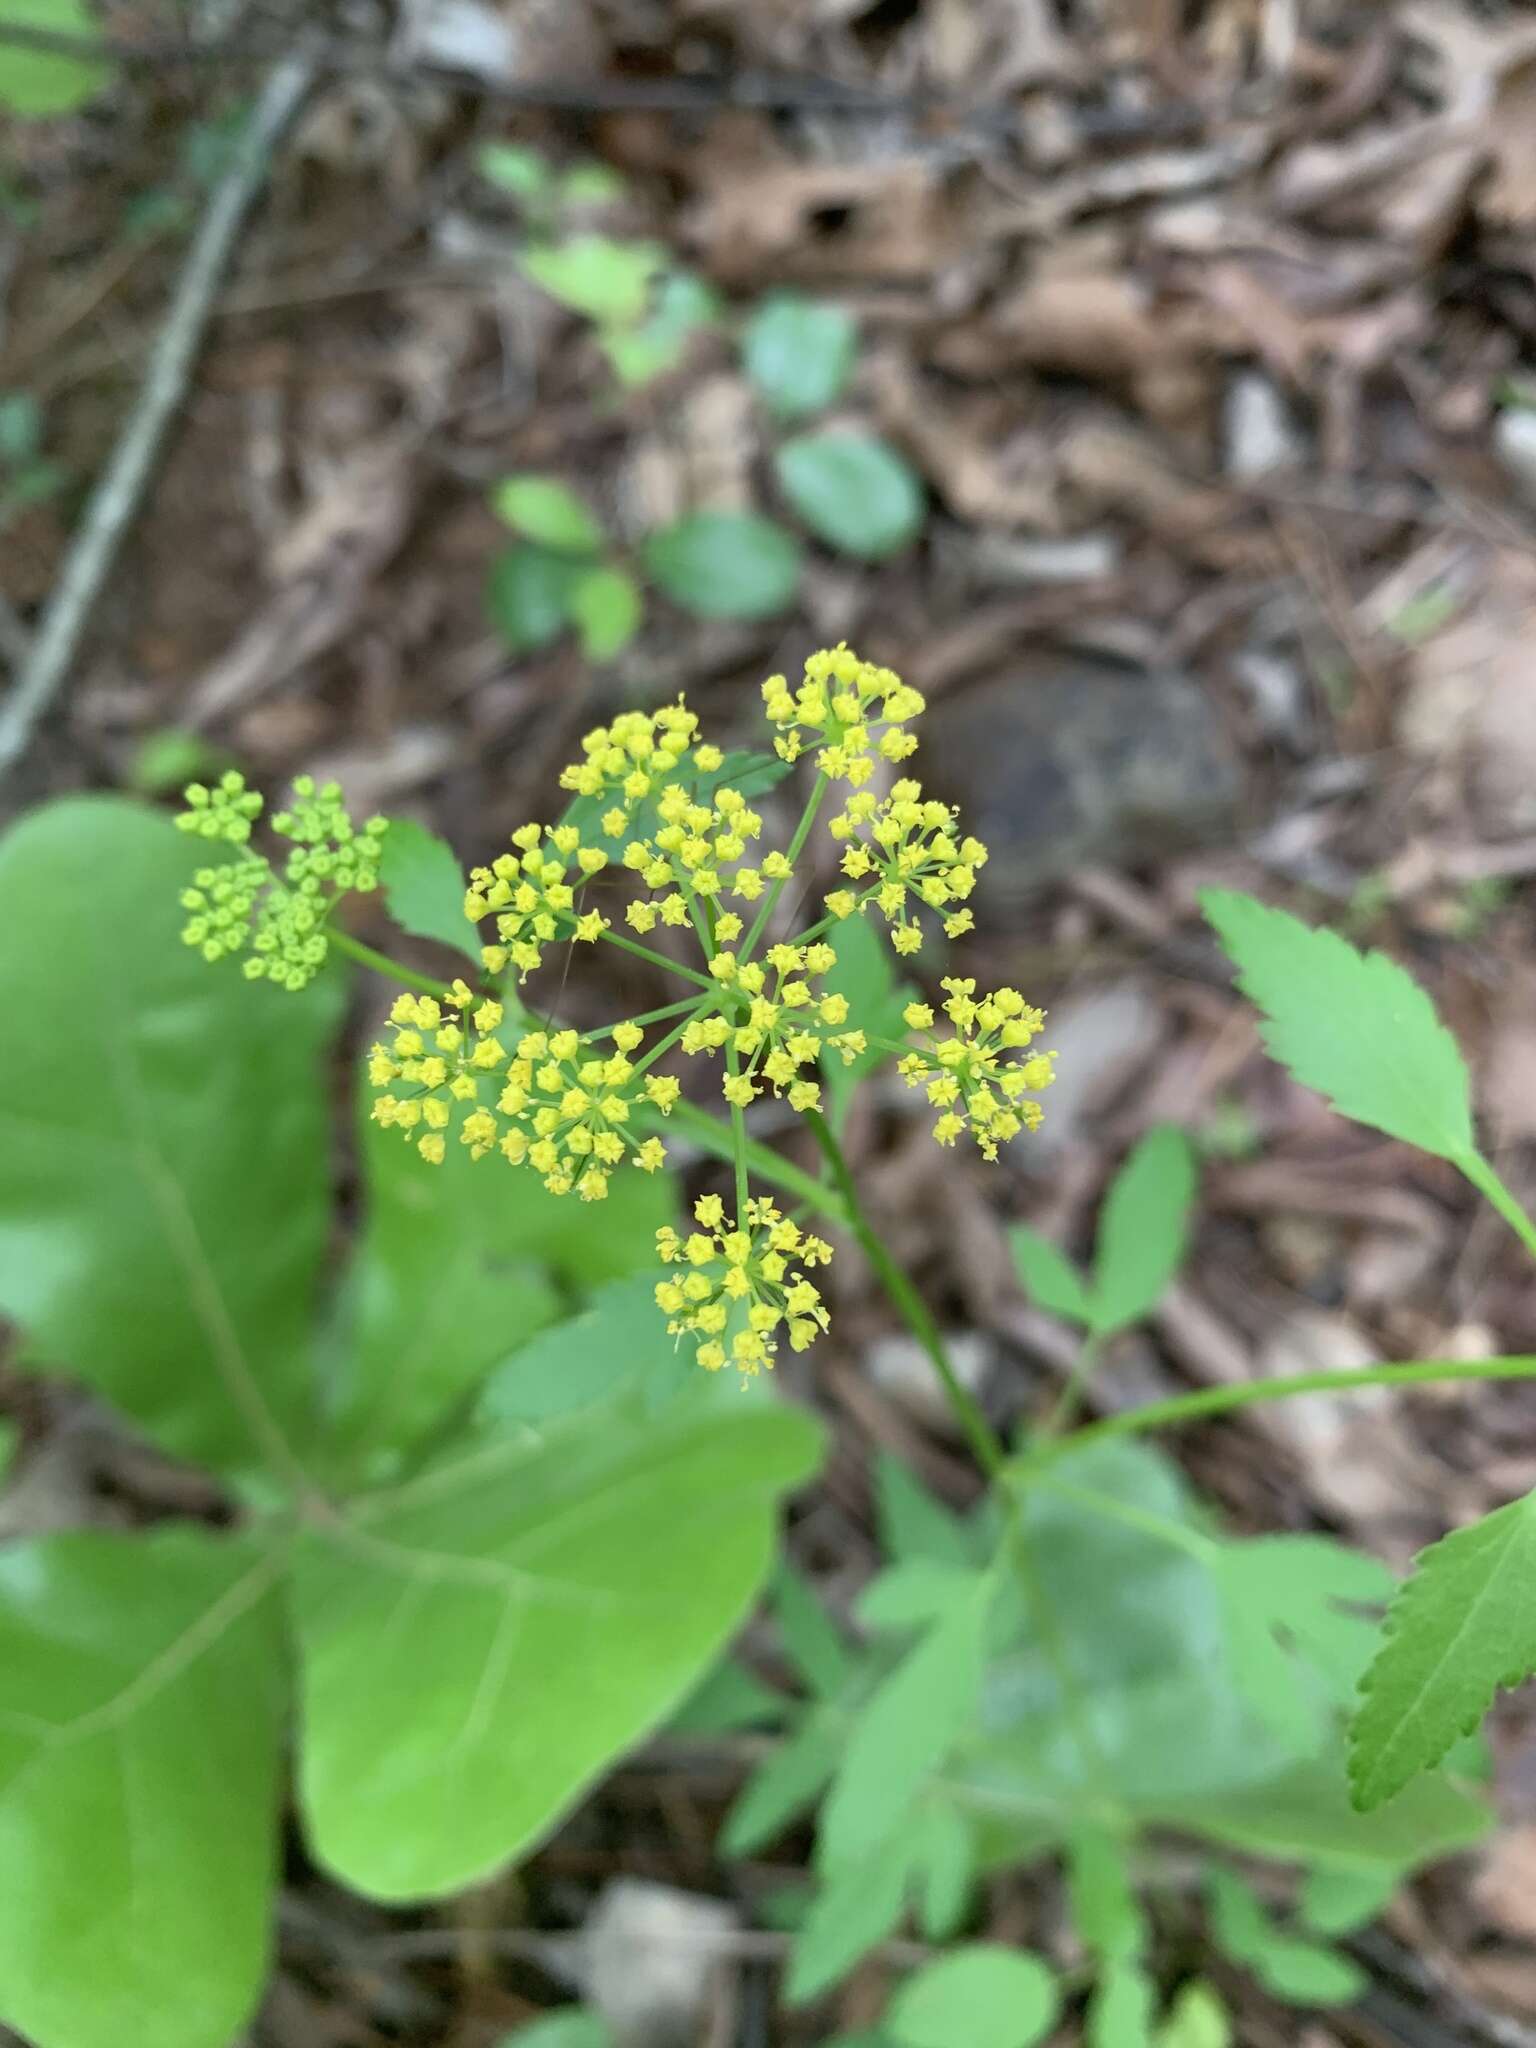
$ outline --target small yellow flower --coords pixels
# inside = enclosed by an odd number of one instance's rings
[[[658,1232],[657,1250],[664,1265],[685,1263],[690,1269],[684,1282],[664,1278],[656,1287],[656,1300],[668,1318],[669,1334],[694,1336],[699,1364],[712,1372],[732,1363],[746,1376],[773,1367],[780,1338],[786,1334],[793,1350],[804,1350],[829,1323],[819,1292],[803,1270],[829,1261],[832,1248],[788,1219],[767,1198],[749,1198],[744,1215],[729,1226],[720,1196],[705,1196],[695,1206],[695,1219],[703,1228],[682,1241],[671,1228]]]
[[[933,1013],[924,1005],[912,1004],[905,1013],[910,1028],[928,1034],[925,1045],[902,1058],[897,1067],[909,1087],[923,1086],[929,1102],[942,1111],[932,1130],[938,1143],[950,1145],[968,1128],[986,1159],[996,1160],[1000,1144],[1040,1125],[1043,1110],[1033,1096],[1051,1084],[1055,1054],[1036,1051],[1018,1059],[1043,1027],[1044,1013],[1028,1004],[1017,990],[1005,987],[977,999],[974,979],[949,978],[942,983],[948,993],[943,1007],[953,1031],[944,1039],[932,1037]]]

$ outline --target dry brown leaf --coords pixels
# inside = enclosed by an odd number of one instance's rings
[[[1237,500],[1224,490],[1186,479],[1169,465],[1149,439],[1126,427],[1086,418],[1070,426],[1056,448],[1060,472],[1090,517],[1108,511],[1135,519],[1200,562],[1224,569],[1274,570],[1280,559],[1275,543],[1265,532],[1242,530]]]
[[[1021,525],[1053,532],[1061,531],[1054,464],[1038,433],[1019,423],[1015,404],[994,390],[971,400],[952,401],[918,377],[904,353],[886,349],[867,361],[864,373],[885,429],[908,449],[950,509],[964,520],[984,524]]]

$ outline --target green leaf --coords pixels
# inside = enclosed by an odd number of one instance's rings
[[[1097,1980],[1089,2002],[1085,2031],[1086,2048],[1150,2048],[1156,2001],[1155,1986],[1137,1961],[1122,1960],[1111,1963]]]
[[[1500,1688],[1517,1685],[1536,1668],[1536,1603],[1531,1594],[1536,1572],[1536,1493],[1531,1493],[1423,1550],[1388,1613],[1383,1643],[1361,1684],[1362,1698],[1351,1728],[1350,1781],[1356,1805],[1367,1812],[1399,1792],[1415,1774],[1441,1761],[1458,1737],[1473,1731]]]
[[[654,1300],[655,1276],[649,1272],[609,1283],[599,1291],[586,1311],[534,1336],[500,1365],[485,1385],[478,1407],[478,1419],[498,1427],[547,1421],[609,1399],[628,1388],[644,1392],[648,1406],[660,1406],[657,1396],[694,1384],[698,1373],[667,1332],[665,1319]]]
[[[793,1948],[785,1995],[791,2006],[814,1999],[845,1975],[863,1955],[889,1937],[901,1919],[917,1850],[916,1840],[909,1834],[884,1844],[863,1860],[838,1871],[818,1889]]]
[[[781,489],[807,527],[820,539],[839,552],[867,560],[884,560],[909,544],[921,532],[926,506],[922,485],[911,466],[882,439],[856,432],[821,432],[802,436],[782,444],[775,457],[775,470]]]
[[[975,1569],[918,1557],[890,1567],[870,1581],[858,1598],[858,1614],[865,1627],[875,1631],[901,1631],[924,1627],[942,1617],[956,1602],[978,1591],[982,1575]]]
[[[876,1509],[881,1543],[888,1554],[898,1562],[925,1559],[969,1570],[981,1560],[978,1546],[960,1518],[934,1498],[904,1463],[882,1450],[876,1462]]]
[[[787,1696],[766,1685],[737,1659],[727,1656],[718,1661],[669,1719],[670,1731],[681,1734],[718,1735],[766,1727],[781,1727],[792,1703]]]
[[[975,1843],[965,1816],[948,1799],[936,1799],[924,1810],[918,1835],[920,1872],[919,1917],[925,1938],[937,1943],[952,1940],[961,1929],[967,1913],[975,1869]]]
[[[520,199],[537,199],[548,192],[552,183],[552,171],[545,157],[538,150],[500,142],[482,144],[475,155],[476,168],[483,177]]]
[[[481,969],[481,951],[476,929],[464,915],[465,875],[448,844],[411,819],[393,819],[384,838],[380,864],[381,887],[392,918],[405,932],[445,944]]]
[[[1146,1925],[1133,1888],[1125,1840],[1099,1827],[1087,1826],[1076,1831],[1069,1845],[1069,1881],[1073,1921],[1082,1940],[1095,1954],[1108,1961],[1128,1961],[1141,1953],[1146,1943]]]
[[[614,2048],[614,2035],[599,2013],[571,2005],[520,2027],[503,2039],[501,2048]]]
[[[962,1947],[915,1972],[896,1993],[883,2024],[901,2048],[1015,2048],[1029,2048],[1050,2030],[1059,2007],[1053,1974],[1036,1957],[994,1944],[978,1943]]]
[[[1095,1260],[1093,1328],[1102,1337],[1135,1322],[1154,1309],[1179,1269],[1186,1251],[1190,1210],[1195,1190],[1193,1155],[1186,1137],[1170,1125],[1150,1130],[1138,1143],[1112,1184],[1100,1218]]]
[[[1251,1969],[1260,1983],[1276,1998],[1300,2005],[1350,2004],[1362,1993],[1368,1980],[1352,1962],[1330,1949],[1286,1934],[1276,1927],[1252,1887],[1232,1873],[1213,1867],[1207,1877],[1212,1933],[1217,1943],[1230,1957]]]
[[[993,1583],[988,1579],[980,1581],[932,1628],[877,1687],[852,1729],[836,1780],[823,1809],[818,1836],[818,1867],[825,1871],[858,1862],[901,1823],[903,1813],[961,1735],[975,1710],[981,1682],[983,1640]]]
[[[1467,1849],[1489,1834],[1493,1819],[1487,1807],[1440,1774],[1428,1774],[1411,1783],[1387,1805],[1363,1815],[1347,1799],[1342,1761],[1330,1748],[1325,1756],[1266,1771],[1244,1786],[1184,1793],[1178,1800],[1148,1802],[1147,1817],[1242,1852],[1291,1862],[1321,1859],[1367,1876],[1389,1870],[1395,1877],[1435,1858]]]
[[[721,1649],[753,1598],[773,1555],[776,1497],[808,1476],[819,1454],[819,1431],[803,1412],[735,1399],[649,1418],[630,1400],[426,1466],[404,1486],[361,1503],[343,1528],[307,1532],[293,1570],[302,1688],[301,1798],[316,1855],[346,1881],[375,1899],[402,1900],[442,1895],[476,1882],[538,1840],[614,1757],[666,1718]]]
[[[487,579],[486,601],[489,618],[513,653],[533,652],[552,644],[571,621],[572,596],[583,572],[580,564],[571,558],[528,543],[520,543],[501,552],[492,562]]]
[[[643,617],[643,600],[638,585],[625,571],[605,565],[585,572],[574,585],[569,596],[569,614],[578,631],[586,658],[599,662],[612,659],[633,639]]]
[[[474,1163],[450,1154],[441,1167],[429,1167],[393,1132],[369,1121],[363,1124],[358,1139],[367,1190],[364,1223],[347,1281],[341,1334],[331,1372],[330,1444],[341,1469],[355,1476],[384,1477],[453,1412],[466,1406],[492,1368],[560,1315],[561,1302],[538,1250],[498,1236],[487,1212],[498,1179],[514,1179],[498,1158]]]
[[[1319,1933],[1335,1936],[1354,1932],[1377,1918],[1402,1884],[1404,1873],[1398,1867],[1386,1866],[1365,1870],[1345,1865],[1319,1865],[1307,1873],[1298,1902],[1299,1912],[1309,1928]]]
[[[831,1777],[841,1753],[842,1735],[834,1721],[814,1712],[788,1740],[771,1752],[753,1772],[728,1813],[720,1839],[723,1852],[731,1857],[750,1856],[775,1838],[793,1820],[811,1807]]]
[[[0,104],[20,116],[35,117],[71,113],[95,97],[113,77],[112,67],[102,62],[7,44],[0,52]],[[101,28],[94,10],[82,0],[0,0],[0,25],[42,30],[52,34],[97,40]]]
[[[598,323],[626,325],[637,321],[646,311],[653,281],[666,261],[666,251],[654,244],[616,240],[603,235],[587,233],[573,236],[559,244],[545,244],[526,249],[519,259],[526,276],[568,308]]]
[[[0,1076],[0,1308],[22,1327],[31,1364],[69,1372],[89,1383],[173,1455],[238,1471],[285,1461],[278,1439],[302,1443],[313,1427],[308,1345],[316,1284],[330,1227],[326,1108],[319,1063],[334,1024],[339,990],[328,976],[296,996],[208,965],[180,940],[179,892],[209,855],[154,812],[118,798],[66,799],[30,814],[0,840],[0,1014],[33,1021],[9,1033]]]
[[[1467,1071],[1455,1041],[1440,1021],[1428,996],[1402,968],[1379,952],[1361,953],[1330,929],[1316,929],[1239,893],[1208,890],[1201,895],[1201,905],[1238,970],[1237,984],[1265,1015],[1265,1046],[1297,1079],[1327,1096],[1341,1113],[1420,1149],[1462,1164],[1475,1150]]]
[[[763,618],[784,610],[794,598],[801,572],[801,556],[796,542],[782,527],[756,514],[698,511],[651,535],[642,550],[646,570],[661,590],[681,608],[705,618]]]
[[[274,1881],[285,1668],[269,1560],[247,1542],[167,1527],[138,1537],[73,1532],[11,1547],[0,1554],[0,1869],[9,1906],[0,1921],[0,2016],[42,2048],[112,2048],[152,2038],[157,2048],[221,2048],[243,2028],[264,1982]]]
[[[1076,1266],[1056,1247],[1028,1226],[1016,1225],[1009,1230],[1008,1240],[1020,1281],[1031,1300],[1048,1312],[1086,1327],[1093,1320],[1094,1310],[1086,1282]]]
[[[1222,1544],[1211,1558],[1228,1625],[1235,1679],[1255,1708],[1282,1737],[1295,1736],[1305,1745],[1316,1735],[1319,1718],[1349,1696],[1369,1652],[1375,1631],[1362,1615],[1347,1610],[1385,1603],[1395,1587],[1392,1575],[1374,1559],[1317,1535],[1278,1535]],[[1306,1682],[1309,1673],[1323,1684]],[[1299,1648],[1305,1663],[1292,1654]]]
[[[558,553],[588,556],[599,553],[605,542],[603,531],[581,500],[556,478],[525,472],[507,476],[494,487],[491,502],[498,517],[527,540]]]
[[[850,1660],[842,1636],[817,1595],[802,1575],[785,1561],[779,1563],[770,1590],[770,1598],[787,1655],[812,1693],[827,1699],[841,1692],[849,1678]]]
[[[766,295],[746,327],[743,346],[744,368],[757,393],[779,418],[788,419],[823,409],[837,400],[851,373],[858,345],[855,319],[839,306],[786,291]]]
[[[628,389],[641,385],[679,364],[693,335],[719,315],[719,300],[704,282],[686,271],[675,271],[663,280],[651,311],[638,325],[610,327],[599,336],[599,346],[622,384]]]
[[[1156,2048],[1230,2048],[1234,2037],[1227,2009],[1214,1987],[1198,1979],[1185,1984],[1174,1999],[1167,2018],[1157,2032]]]

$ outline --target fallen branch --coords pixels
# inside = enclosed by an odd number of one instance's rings
[[[272,68],[240,137],[233,162],[211,196],[179,278],[138,399],[90,499],[14,685],[0,704],[0,777],[14,765],[68,673],[91,614],[152,471],[168,427],[182,401],[213,302],[243,219],[263,182],[270,154],[318,76],[318,54],[309,46],[286,55]]]

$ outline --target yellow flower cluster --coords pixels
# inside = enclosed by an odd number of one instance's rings
[[[611,725],[590,731],[582,740],[583,760],[562,770],[559,786],[582,796],[599,799],[614,797],[621,809],[631,811],[675,773],[692,745],[698,729],[698,718],[680,702],[650,714],[638,711],[621,714]],[[700,768],[719,768],[721,758],[717,749],[703,748],[698,750]]]
[[[696,801],[679,784],[665,786],[657,803],[658,827],[649,838],[634,838],[624,847],[623,862],[654,895],[661,892],[659,901],[636,900],[627,907],[626,921],[641,934],[651,931],[658,921],[679,927],[690,920],[688,896],[714,904],[727,887],[739,899],[753,901],[763,892],[765,871],[769,879],[790,872],[782,854],[770,854],[762,867],[740,866],[752,841],[762,832],[762,820],[736,789],[722,788],[710,803]],[[717,922],[716,935],[724,942],[740,936],[741,918],[727,911]],[[722,871],[735,866],[729,878]]]
[[[495,1149],[511,1163],[532,1165],[553,1194],[574,1192],[589,1202],[607,1196],[611,1169],[626,1161],[654,1173],[666,1158],[659,1138],[636,1139],[629,1128],[640,1095],[666,1115],[681,1092],[675,1079],[649,1076],[637,1092],[639,1072],[630,1058],[644,1036],[638,1024],[620,1024],[609,1033],[616,1050],[600,1056],[573,1031],[523,1033],[510,1056],[498,1033],[505,1017],[499,1002],[477,1000],[463,982],[456,982],[443,1003],[430,996],[401,995],[391,1010],[394,1044],[371,1047],[368,1078],[377,1089],[404,1082],[410,1094],[381,1093],[371,1112],[380,1125],[400,1129],[429,1163],[440,1164],[446,1155],[446,1135],[459,1111],[459,1141],[476,1161]],[[485,1099],[486,1087],[499,1085],[493,1104]]]
[[[842,643],[837,648],[813,654],[804,665],[804,681],[793,691],[783,675],[774,675],[762,685],[768,720],[777,729],[775,749],[785,761],[795,762],[810,745],[817,746],[816,763],[819,772],[857,787],[869,782],[877,758],[893,764],[908,757],[917,748],[916,736],[902,728],[925,709],[925,699],[891,670],[861,660]]]
[[[829,1262],[831,1246],[802,1230],[767,1198],[749,1198],[744,1215],[728,1227],[722,1198],[711,1194],[695,1203],[694,1216],[701,1229],[683,1236],[669,1227],[658,1232],[657,1249],[664,1264],[686,1268],[680,1277],[663,1279],[656,1287],[656,1302],[667,1315],[669,1334],[697,1337],[699,1363],[712,1372],[730,1364],[749,1375],[773,1366],[781,1333],[787,1331],[792,1350],[805,1350],[829,1323],[819,1292],[803,1271]]]
[[[544,947],[562,937],[595,941],[608,924],[599,911],[581,912],[576,905],[577,890],[609,863],[603,850],[583,845],[578,828],[566,824],[547,831],[540,824],[529,824],[511,835],[516,852],[498,856],[489,868],[473,868],[465,898],[465,915],[475,924],[494,913],[498,943],[481,947],[486,969],[494,975],[514,966],[520,979],[540,966]]]
[[[685,1053],[715,1052],[728,1045],[745,1065],[725,1077],[722,1088],[728,1102],[743,1109],[760,1095],[764,1081],[797,1112],[821,1107],[821,1086],[801,1070],[813,1068],[826,1050],[836,1051],[848,1066],[868,1048],[864,1031],[846,1028],[850,1009],[843,994],[817,992],[812,983],[835,964],[836,956],[829,944],[775,944],[760,961],[740,961],[729,949],[716,952],[709,965],[723,997],[720,1010],[691,1020],[681,1036]]]
[[[824,900],[835,918],[846,919],[872,900],[892,927],[892,944],[899,953],[910,954],[920,947],[923,935],[908,913],[913,900],[943,914],[944,933],[952,939],[973,928],[974,916],[965,903],[974,888],[977,870],[987,861],[987,848],[972,836],[959,837],[957,810],[923,796],[916,780],[900,780],[882,803],[867,791],[857,791],[828,829],[844,846],[840,869],[860,890],[836,890]]]
[[[1020,1059],[1010,1056],[1027,1048],[1042,1028],[1045,1016],[1014,989],[1004,987],[977,1001],[973,979],[946,978],[942,985],[949,993],[943,1006],[954,1031],[942,1039],[933,1036],[934,1012],[924,1003],[911,1003],[903,1014],[910,1029],[928,1034],[926,1045],[902,1058],[897,1067],[909,1086],[924,1085],[929,1102],[942,1111],[932,1130],[937,1142],[949,1146],[968,1128],[986,1159],[996,1160],[999,1144],[1042,1122],[1041,1105],[1027,1096],[1049,1086],[1054,1077],[1054,1052],[1037,1052]]]

